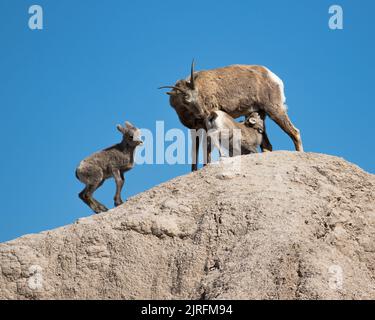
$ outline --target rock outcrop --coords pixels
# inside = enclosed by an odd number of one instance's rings
[[[367,173],[356,166],[336,157],[311,153],[273,152],[233,158],[206,167],[200,171],[177,178],[129,199],[125,204],[106,213],[83,218],[70,225],[38,234],[28,235],[0,245],[0,299],[258,299],[375,299],[375,176]]]

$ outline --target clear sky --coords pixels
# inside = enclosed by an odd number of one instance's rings
[[[164,120],[166,128],[182,128],[174,111],[169,105],[167,96],[155,88],[161,85],[168,85],[188,75],[192,58],[196,58],[197,70],[214,68],[231,64],[258,64],[267,66],[284,80],[290,118],[301,131],[306,151],[326,153],[343,157],[370,172],[375,173],[374,148],[374,83],[375,51],[374,38],[375,2],[371,0],[352,1],[298,0],[232,0],[228,1],[208,0],[171,1],[75,0],[0,0],[0,106],[2,123],[0,127],[1,146],[0,169],[0,241],[5,241],[27,233],[33,233],[74,222],[78,218],[90,215],[91,211],[76,196],[83,186],[74,178],[75,166],[87,155],[119,141],[120,137],[114,126],[128,120],[141,127],[155,131],[155,120]],[[127,174],[123,195],[125,199],[171,178],[190,172],[190,165],[141,165]],[[274,124],[268,119],[268,133],[275,150],[294,150],[292,141]],[[328,7],[333,4],[340,4],[344,10],[344,29],[333,31],[328,28]],[[28,27],[28,7],[34,4],[42,5],[44,12],[44,29],[31,31]],[[110,179],[97,194],[97,198],[111,207],[115,188]]]

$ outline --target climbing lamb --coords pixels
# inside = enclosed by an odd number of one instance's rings
[[[117,129],[122,133],[123,137],[121,142],[101,151],[93,154],[80,162],[76,170],[76,176],[80,181],[86,185],[83,191],[79,193],[79,197],[96,213],[104,212],[108,210],[105,206],[93,198],[93,193],[103,184],[105,180],[111,177],[115,178],[116,188],[116,193],[114,199],[115,206],[122,204],[121,191],[125,181],[123,174],[133,168],[134,164],[134,152],[137,146],[141,145],[140,134],[140,130],[135,127],[129,122],[125,122],[125,128],[117,124]]]
[[[244,122],[238,122],[226,113],[222,111],[217,110],[212,112],[210,116],[206,119],[206,124],[208,135],[215,147],[217,147],[221,156],[224,154],[223,149],[228,149],[230,157],[237,155],[241,155],[253,153],[257,153],[257,147],[261,145],[263,137],[264,127],[264,121],[257,112],[253,112],[248,116]]]

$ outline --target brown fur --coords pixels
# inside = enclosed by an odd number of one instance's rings
[[[130,170],[134,165],[134,152],[136,147],[143,143],[139,138],[139,129],[138,129],[128,122],[126,122],[125,128],[117,124],[117,129],[122,133],[123,137],[121,142],[101,151],[95,153],[81,161],[76,170],[76,176],[80,181],[86,185],[84,189],[78,196],[95,212],[98,213],[109,210],[105,206],[93,198],[93,194],[104,182],[107,178],[114,177],[116,184],[116,193],[114,199],[116,207],[123,202],[121,198],[121,191],[125,181],[124,173]]]
[[[243,122],[237,122],[225,112],[217,110],[218,111],[213,111],[206,121],[206,125],[208,132],[208,136],[210,136],[214,145],[218,148],[221,155],[223,154],[222,150],[223,148],[228,149],[230,158],[234,155],[244,155],[252,153],[257,153],[257,147],[261,145],[264,127],[263,125],[263,121],[258,113],[254,112]],[[242,133],[239,141],[235,141],[234,130],[238,130]]]
[[[248,116],[252,112],[258,112],[263,118],[267,115],[277,123],[292,139],[295,145],[296,150],[303,151],[302,143],[300,137],[299,130],[294,127],[287,115],[286,110],[279,85],[270,77],[268,69],[261,66],[245,65],[233,65],[207,71],[193,72],[193,82],[190,75],[187,79],[177,81],[172,91],[168,93],[170,96],[170,104],[176,111],[182,124],[191,129],[196,129],[205,128],[205,124],[204,119],[208,117],[213,110],[222,110],[232,117]],[[262,150],[272,151],[272,147],[270,143],[265,130],[263,134]]]

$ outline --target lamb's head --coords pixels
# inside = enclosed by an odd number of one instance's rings
[[[118,124],[117,127],[118,131],[122,132],[123,137],[123,141],[125,141],[131,146],[135,147],[139,145],[142,145],[143,143],[140,137],[141,137],[141,131],[130,123],[131,122],[126,121],[124,127]]]
[[[194,71],[194,60],[191,66],[191,73],[188,79],[178,80],[174,86],[163,86],[158,89],[168,88],[172,89],[171,91],[166,93],[170,96],[170,103],[173,108],[178,109],[184,109],[189,110],[196,115],[197,118],[205,119],[209,114],[205,109],[200,106],[199,100],[198,87],[196,86],[195,79],[198,75]]]
[[[258,132],[262,134],[264,130],[264,121],[261,117],[258,112],[253,112],[245,119],[244,124],[249,128],[253,128],[257,130]]]

